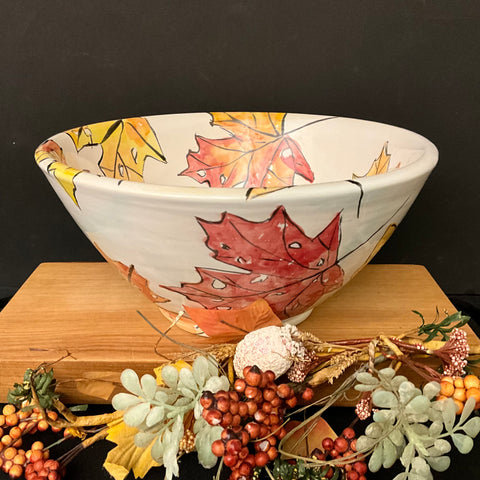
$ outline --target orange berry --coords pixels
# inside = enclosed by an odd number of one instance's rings
[[[454,382],[454,378],[452,376],[444,375],[443,377],[442,375],[441,381],[445,381],[453,384]]]
[[[23,474],[23,468],[20,464],[16,464],[14,463],[9,470],[9,474],[10,478],[14,479],[21,478]]]
[[[1,443],[6,446],[10,446],[13,441],[12,437],[9,436],[11,435],[5,434],[7,435],[3,435],[1,439]]]
[[[40,460],[44,461],[43,460],[43,451],[41,450],[32,450],[30,455],[29,456],[29,460],[31,463],[35,463]],[[28,457],[28,453],[27,451],[27,455]]]
[[[5,415],[1,414],[0,417],[0,427],[4,425],[5,425]]]
[[[5,460],[3,464],[2,469],[5,473],[8,473],[10,469],[13,465],[13,464],[12,460]]]
[[[47,413],[47,417],[52,420],[55,421],[58,419],[58,415],[57,412],[53,411],[48,411]]]
[[[457,415],[461,414],[463,411],[464,407],[464,403],[458,400],[454,399],[454,401],[457,406]]]
[[[24,420],[30,417],[31,413],[31,411],[26,411],[20,410],[17,414],[20,420]]]
[[[22,446],[23,445],[23,441],[22,437],[19,438],[11,445],[17,448]]]
[[[43,442],[39,441],[35,441],[31,446],[31,450],[43,450],[44,446]]]
[[[13,458],[13,462],[14,464],[23,465],[26,463],[26,456],[19,453],[17,453],[17,455]]]
[[[48,460],[50,456],[50,451],[48,450],[44,450],[43,453],[43,458],[44,460]]]
[[[473,375],[468,375],[464,377],[464,384],[466,389],[475,388],[479,389],[480,387],[480,380],[477,376]]]
[[[466,392],[464,388],[456,388],[453,394],[454,401],[455,400],[457,400],[461,402],[465,402],[466,400]]]
[[[476,403],[480,402],[480,389],[475,387],[471,387],[473,388],[469,388],[466,392],[466,398],[474,397],[476,402]]]
[[[16,448],[12,447],[9,447],[4,450],[3,455],[6,460],[13,460],[13,459],[17,454],[18,453]]]
[[[454,382],[454,386],[457,388],[464,388],[464,381],[462,377],[455,377]]]
[[[2,457],[0,455],[0,468],[2,468],[3,464],[4,461]]]
[[[17,439],[21,437],[22,433],[22,431],[20,427],[19,426],[15,426],[10,429],[9,434],[13,439]]]
[[[2,411],[3,415],[7,416],[16,412],[16,408],[14,405],[10,404],[6,404],[3,408]]]
[[[440,394],[445,396],[448,397],[452,396],[455,390],[453,383],[442,380],[440,384]]]
[[[43,419],[39,421],[37,425],[38,431],[43,432],[47,430],[48,430],[49,426],[48,422],[45,420]]]
[[[19,421],[18,415],[15,413],[13,413],[6,416],[6,425],[11,426],[9,427],[17,425]]]

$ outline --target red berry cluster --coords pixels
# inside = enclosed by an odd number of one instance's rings
[[[26,410],[18,409],[12,404],[8,404],[3,407],[0,417],[0,468],[12,478],[20,478],[25,471],[26,480],[32,480],[37,477],[27,477],[26,473],[29,466],[36,462],[40,461],[44,462],[48,460],[49,456],[49,451],[44,449],[43,443],[39,441],[34,442],[28,450],[23,449],[23,440],[26,434],[35,434],[37,431],[42,432],[49,429],[49,423],[43,416],[39,409]],[[52,411],[47,411],[46,413],[50,420],[56,420],[58,416],[56,412]],[[58,432],[62,429],[52,427],[52,431]],[[61,476],[53,476],[48,480],[55,480]]]
[[[262,467],[277,457],[277,442],[285,436],[286,431],[282,424],[286,409],[296,407],[297,399],[292,388],[286,384],[275,385],[275,374],[271,371],[262,372],[256,365],[244,369],[243,374],[244,378],[235,380],[233,391],[220,391],[214,394],[210,392],[204,392],[200,401],[204,408],[202,415],[210,425],[219,425],[224,428],[221,439],[212,443],[212,452],[219,457],[223,457],[224,464],[232,470],[229,480],[248,480],[252,478],[255,467]]]
[[[322,441],[323,451],[317,448],[311,453],[312,457],[321,460],[338,459],[344,457],[349,457],[345,463],[337,463],[336,465],[345,471],[345,480],[366,480],[366,475],[368,468],[363,456],[359,454],[355,458],[356,448],[356,437],[355,432],[352,428],[348,427],[343,430],[341,435],[334,440],[328,437]],[[327,479],[332,477],[335,471],[331,467],[325,476]]]
[[[25,469],[25,480],[60,480],[63,476],[63,472],[61,467],[58,461],[50,459],[47,460],[41,459],[33,463],[28,464]]]

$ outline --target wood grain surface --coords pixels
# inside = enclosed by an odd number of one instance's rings
[[[4,399],[15,381],[20,381],[26,368],[34,368],[43,362],[54,362],[68,354],[64,359],[54,365],[59,390],[65,402],[106,403],[117,390],[120,371],[128,367],[135,369],[139,374],[149,373],[163,360],[160,355],[178,351],[179,347],[164,339],[154,349],[160,335],[140,317],[138,310],[163,332],[171,325],[156,307],[106,263],[43,263],[37,268],[0,314],[0,329],[2,337],[2,349],[0,355],[0,399]],[[427,320],[434,320],[436,309],[452,313],[456,310],[425,268],[417,265],[367,265],[347,286],[314,310],[311,316],[299,326],[302,330],[309,331],[325,340],[371,337],[379,334],[396,335],[419,326],[419,318],[411,310],[421,311]],[[215,344],[220,340],[197,337],[175,327],[168,333],[179,342],[200,347]],[[480,343],[468,326],[470,344]]]

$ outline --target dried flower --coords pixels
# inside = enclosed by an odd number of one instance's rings
[[[372,410],[372,403],[371,392],[364,392],[361,398],[357,404],[355,410],[357,417],[361,420],[365,420],[371,416]]]
[[[455,328],[452,332],[448,341],[440,348],[431,352],[443,361],[443,374],[453,376],[462,376],[466,373],[464,369],[467,364],[467,359],[469,352],[469,347],[467,339],[467,335],[465,331]]]

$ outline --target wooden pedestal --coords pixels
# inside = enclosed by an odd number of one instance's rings
[[[118,389],[119,373],[128,366],[140,374],[149,373],[163,360],[154,350],[159,336],[138,314],[137,309],[163,332],[171,325],[152,302],[125,281],[112,267],[105,263],[46,263],[39,266],[0,314],[0,329],[2,337],[2,348],[0,354],[0,400],[5,401],[8,389],[21,380],[26,368],[34,368],[43,362],[54,362],[65,355],[70,355],[54,365],[55,375],[59,382],[58,389],[66,403],[106,403]],[[379,334],[396,335],[419,326],[419,318],[412,310],[420,311],[427,320],[434,320],[435,311],[454,313],[455,309],[424,267],[415,265],[368,265],[340,292],[315,309],[311,316],[299,326],[302,330],[309,331],[325,340],[334,340],[375,336]],[[200,338],[174,327],[169,334],[181,342],[199,347],[219,343],[214,339]],[[179,348],[163,339],[156,350],[166,354]],[[466,327],[471,345],[480,343],[470,328]]]

